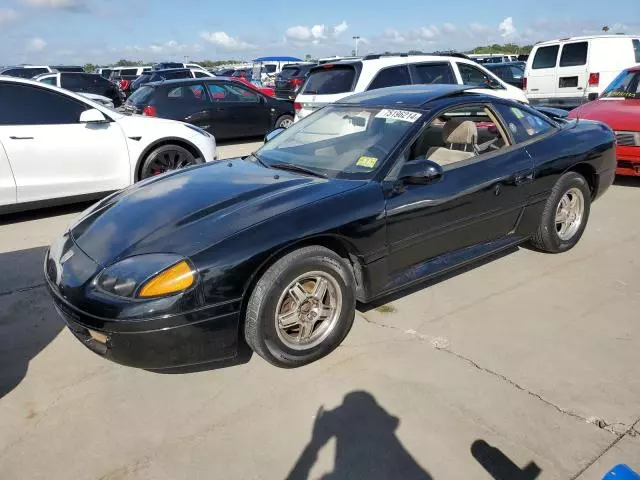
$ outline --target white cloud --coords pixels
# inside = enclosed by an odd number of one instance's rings
[[[477,23],[473,23],[469,25],[469,31],[473,34],[479,35],[482,34],[487,34],[490,32],[490,28],[484,25]]]
[[[5,24],[11,23],[17,21],[19,17],[18,13],[13,9],[11,8],[0,8],[0,25]]]
[[[507,17],[499,24],[498,29],[501,36],[505,39],[516,37],[517,31],[513,23],[513,17]]]
[[[47,42],[41,38],[37,37],[33,37],[35,38],[32,38],[27,42],[26,49],[31,52],[40,52],[44,50],[47,45]]]
[[[23,3],[29,6],[62,10],[80,11],[84,10],[88,10],[86,0],[22,0],[22,4]]]
[[[392,44],[401,45],[407,42],[407,38],[400,33],[396,30],[391,28],[387,28],[384,33],[383,40]]]
[[[442,31],[445,33],[451,34],[456,32],[457,30],[456,26],[454,24],[450,23],[445,23],[442,28]]]
[[[328,27],[323,24],[314,25],[309,27],[300,25],[288,28],[285,33],[285,40],[299,46],[310,44],[318,45],[326,41],[333,40],[340,36],[348,30],[348,23],[344,21],[333,27]]]
[[[226,32],[219,31],[217,32],[202,32],[201,37],[207,41],[226,51],[238,51],[254,49],[255,46],[240,39],[229,36]]]
[[[436,38],[440,36],[441,32],[437,26],[431,25],[410,30],[406,33],[402,32],[402,33],[392,28],[387,28],[383,35],[383,42],[387,42],[394,45],[414,45],[416,46],[434,43]]]
[[[128,53],[167,55],[186,54],[196,53],[203,50],[202,46],[197,44],[182,44],[174,40],[170,40],[163,43],[154,43],[147,46],[128,46],[124,47],[124,51]],[[117,52],[118,48],[111,48],[110,51]]]

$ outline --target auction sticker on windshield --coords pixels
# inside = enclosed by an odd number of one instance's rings
[[[356,163],[357,167],[358,166],[364,167],[372,169],[375,168],[376,165],[378,161],[377,157],[361,156]]]
[[[376,118],[397,120],[404,121],[412,123],[416,122],[421,116],[422,114],[410,111],[391,109],[382,109],[376,116]]]

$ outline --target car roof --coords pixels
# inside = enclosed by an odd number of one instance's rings
[[[436,85],[408,85],[384,88],[369,91],[349,96],[334,103],[339,104],[375,106],[385,106],[397,108],[405,107],[422,108],[432,101],[461,94],[469,90],[478,90],[477,86],[450,84],[438,84]],[[473,95],[484,96],[479,94]]]
[[[604,38],[612,38],[635,39],[640,37],[637,35],[609,34],[601,34],[599,35],[592,35],[569,37],[556,39],[540,42],[534,45],[534,47],[538,47],[542,45],[547,45],[552,44],[569,42],[590,40]]]
[[[159,86],[174,85],[187,84],[185,85],[207,82],[216,81],[220,81],[238,83],[234,80],[228,77],[203,77],[199,78],[193,78],[171,79],[166,80],[162,81],[156,81],[145,84],[145,86],[151,86],[155,87]]]
[[[167,68],[165,69],[159,69],[150,71],[144,73],[153,74],[162,73],[175,72],[182,71],[187,72],[191,70],[190,68]]]

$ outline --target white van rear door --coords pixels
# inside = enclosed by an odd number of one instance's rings
[[[562,45],[558,67],[558,73],[557,96],[559,100],[571,103],[576,102],[580,103],[581,98],[585,95],[589,74],[587,70],[589,47],[589,41],[582,41],[578,42],[566,43]]]
[[[526,73],[527,83],[526,93],[527,97],[535,103],[547,103],[555,99],[557,82],[556,69],[560,48],[560,44],[553,44],[536,47],[528,60]]]

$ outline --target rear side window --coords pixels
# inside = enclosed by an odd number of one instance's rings
[[[137,76],[138,69],[136,68],[132,69],[124,69],[120,71],[120,75],[123,76]]]
[[[203,85],[196,84],[194,85],[189,85],[173,88],[168,90],[167,97],[168,99],[172,100],[176,99],[193,103],[203,103],[208,102],[208,98],[205,92],[205,89]]]
[[[0,111],[0,125],[50,125],[73,124],[79,123],[80,114],[91,107],[66,96],[46,89],[23,85],[11,84],[0,84],[0,103],[3,107]]]
[[[588,42],[579,42],[577,43],[572,43],[563,45],[560,61],[560,67],[565,67],[586,65],[587,62]]]
[[[84,75],[77,75],[61,73],[61,87],[71,90],[81,88],[85,88],[91,86],[91,78]]]
[[[539,48],[536,52],[532,65],[532,69],[538,69],[553,68],[556,66],[557,58],[559,50],[559,45],[548,46]]]
[[[138,106],[148,105],[154,93],[155,88],[148,86],[142,86],[133,93],[127,102],[132,104]]]
[[[640,63],[640,39],[635,39],[633,40],[632,40],[635,57],[635,61],[636,63]]]
[[[458,63],[458,67],[462,78],[462,82],[464,85],[479,86],[484,86],[488,85],[492,83],[492,79],[484,72],[478,68],[474,67],[474,66],[462,63]]]
[[[280,73],[279,75],[281,79],[287,79],[295,77],[300,73],[300,68],[296,67],[285,67]]]
[[[541,116],[514,106],[501,104],[497,104],[496,107],[502,116],[517,143],[524,142],[536,136],[542,135],[555,127]]]
[[[39,80],[40,82],[51,85],[56,86],[57,86],[57,81],[56,77],[49,77]]]
[[[166,72],[162,74],[163,78],[168,80],[171,79],[175,79],[192,78],[191,76],[191,72],[187,70],[179,70],[181,71],[170,72]]]
[[[326,65],[320,69],[312,71],[304,87],[303,94],[337,94],[349,92],[353,90],[356,78],[356,70],[351,66],[340,66]]]
[[[414,83],[423,84],[457,84],[453,71],[449,62],[439,63],[419,64],[413,65],[416,76]]]
[[[388,87],[411,84],[411,79],[407,65],[385,68],[379,72],[369,86],[367,90],[371,90]]]
[[[207,78],[210,76],[205,73],[201,71],[195,71],[194,74],[195,74],[195,78]]]
[[[209,92],[214,103],[225,103],[229,102],[236,103],[257,103],[261,100],[258,94],[240,85],[229,83],[209,83],[208,85]]]

